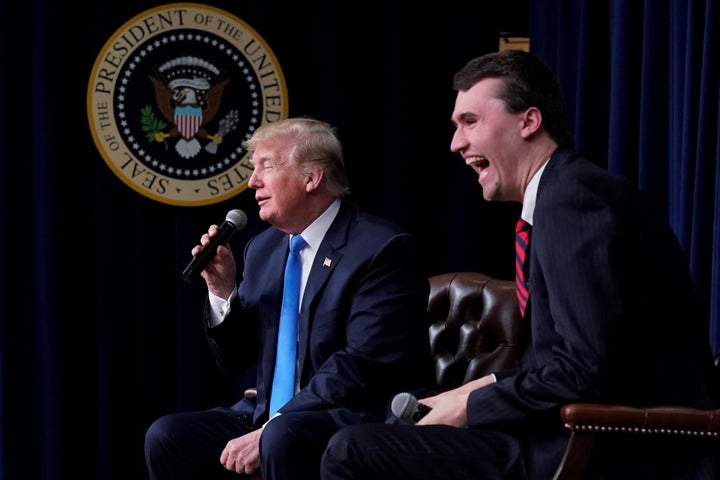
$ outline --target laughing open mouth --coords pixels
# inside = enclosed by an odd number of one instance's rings
[[[489,161],[483,156],[473,156],[465,159],[467,165],[473,167],[485,168],[489,165]]]

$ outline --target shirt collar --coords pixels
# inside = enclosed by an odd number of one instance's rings
[[[308,245],[313,251],[317,251],[318,248],[330,226],[339,212],[341,202],[338,197],[319,217],[304,230],[301,234]]]
[[[543,172],[550,159],[549,157],[545,162],[532,177],[525,191],[522,207],[521,217],[532,226],[533,224],[533,219],[539,182]]]

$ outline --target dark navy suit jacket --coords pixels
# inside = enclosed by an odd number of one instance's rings
[[[299,337],[298,352],[301,390],[279,412],[327,410],[340,426],[365,421],[384,421],[388,401],[395,393],[427,384],[431,372],[427,320],[428,278],[417,255],[414,237],[394,224],[363,212],[347,201],[343,201],[339,212],[326,234],[315,257],[304,292],[298,325]],[[231,306],[231,312],[221,325],[206,330],[210,347],[220,368],[231,371],[240,371],[257,363],[257,399],[241,399],[233,408],[252,417],[256,426],[266,420],[273,375],[283,284],[284,269],[289,245],[287,235],[271,227],[251,239],[244,249],[244,266],[236,300]]]
[[[595,165],[570,150],[560,149],[553,154],[540,179],[526,263],[529,277],[529,301],[522,329],[517,370],[497,373],[499,381],[472,393],[467,407],[470,428],[491,426],[516,432],[524,443],[526,462],[532,478],[550,479],[560,462],[568,437],[558,418],[561,405],[573,401],[618,402],[639,405],[681,404],[704,408],[719,405],[711,390],[712,364],[707,325],[698,309],[687,261],[668,223],[654,215],[632,183]],[[631,437],[599,448],[598,460],[590,467],[610,478],[666,478],[667,470],[657,477],[654,468],[676,453],[676,447],[657,445],[643,454],[641,443]],[[621,454],[619,463],[600,458],[604,448]]]

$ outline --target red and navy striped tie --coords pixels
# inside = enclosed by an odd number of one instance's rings
[[[520,217],[516,225],[515,245],[516,257],[516,291],[521,314],[524,316],[528,298],[528,290],[523,268],[527,247],[529,242],[530,228],[530,224]]]

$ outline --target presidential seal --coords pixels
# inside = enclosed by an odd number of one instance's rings
[[[286,118],[288,111],[287,89],[280,65],[265,41],[246,23],[222,10],[202,4],[176,3],[156,7],[132,18],[109,39],[96,59],[88,84],[87,107],[90,129],[96,145],[106,163],[121,180],[138,192],[152,199],[172,205],[197,206],[221,202],[245,190],[252,171],[249,157],[242,144],[262,124]]]

